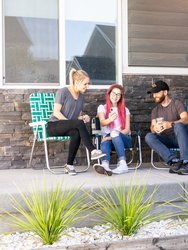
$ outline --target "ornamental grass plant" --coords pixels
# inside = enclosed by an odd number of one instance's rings
[[[34,185],[31,192],[27,195],[22,192],[20,192],[23,203],[21,205],[14,196],[10,196],[12,207],[24,218],[20,218],[10,212],[4,211],[8,215],[8,223],[16,227],[16,232],[20,232],[31,231],[40,237],[44,245],[45,244],[52,244],[58,240],[66,229],[70,227],[75,223],[82,219],[83,219],[84,215],[80,215],[88,209],[86,198],[87,200],[87,192],[80,192],[82,187],[82,186],[77,187],[69,189],[69,190],[65,188],[61,182],[58,182],[49,190],[46,183],[43,183],[42,187]]]
[[[94,203],[94,208],[96,216],[100,218],[101,223],[108,223],[111,230],[115,230],[123,236],[125,235],[129,236],[135,233],[142,226],[151,222],[156,221],[160,219],[165,217],[169,217],[169,214],[167,215],[159,213],[153,214],[155,200],[154,196],[157,190],[157,187],[155,187],[152,193],[147,196],[146,194],[148,189],[146,185],[133,184],[133,178],[128,188],[125,183],[121,183],[121,184],[117,186],[112,184],[111,191],[106,187],[101,188],[99,192],[94,195],[96,196],[90,196]]]
[[[176,216],[178,216],[182,218],[183,218],[184,222],[187,223],[188,223],[188,191],[181,183],[180,185],[182,189],[184,194],[182,195],[183,194],[179,194],[179,197],[184,201],[184,205],[178,205],[175,203],[171,203],[171,207],[172,206],[178,209],[178,213],[177,211]]]

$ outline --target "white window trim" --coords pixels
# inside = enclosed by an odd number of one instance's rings
[[[3,42],[2,38],[3,30],[3,22],[2,18],[3,20],[2,16],[3,18],[2,12],[2,8],[3,10],[2,5],[2,0],[0,0],[0,17],[1,15],[0,22],[0,49],[1,47],[0,52],[0,86],[2,89],[3,83],[3,48],[2,50],[3,46]]]
[[[0,23],[0,49],[1,47],[0,54],[0,77],[1,75],[0,84],[0,88],[5,89],[56,89],[61,88],[65,86],[66,80],[66,73],[65,56],[64,58],[65,52],[65,13],[61,10],[65,10],[65,1],[59,1],[59,46],[59,59],[59,82],[58,86],[52,85],[45,85],[45,83],[38,86],[28,83],[14,84],[16,85],[10,84],[9,86],[8,82],[5,86],[4,84],[3,75],[5,71],[4,69],[3,71],[4,63],[4,56],[3,47],[4,49],[3,34],[3,0],[0,0],[0,16],[1,14]],[[122,42],[121,44],[122,36],[122,23],[121,16],[122,10],[121,1],[123,0],[117,0],[117,52],[116,50],[117,54],[116,63],[117,61],[116,70],[116,79],[118,79],[118,83],[122,85]],[[108,89],[110,85],[90,85],[89,89]]]
[[[122,34],[123,36],[122,29],[122,1],[120,0],[118,0],[117,5],[117,46],[116,44],[117,48],[117,67],[116,65],[117,71],[117,75],[116,79],[118,79],[118,83],[122,85],[123,84],[122,71],[122,58],[123,53],[122,42]]]
[[[59,87],[61,87],[65,86],[66,82],[66,72],[65,55],[65,20],[65,1],[61,1],[61,0],[59,2],[59,80],[60,82]]]
[[[122,0],[122,39],[123,43],[122,41],[123,48],[122,46],[123,56],[123,62],[122,73],[125,74],[140,74],[165,75],[188,75],[188,68],[165,67],[138,67],[128,66],[128,1],[132,1],[130,0]]]

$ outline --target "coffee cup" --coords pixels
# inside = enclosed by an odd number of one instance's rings
[[[157,119],[156,117],[156,122],[158,127],[158,131],[155,132],[157,133],[161,133],[164,129],[163,125],[164,119],[163,117],[158,117]]]
[[[156,123],[158,124],[162,124],[164,122],[164,118],[163,117],[160,117],[156,118]]]

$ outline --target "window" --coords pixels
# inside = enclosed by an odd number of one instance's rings
[[[19,85],[31,83],[37,86],[39,85],[51,83],[57,84],[59,81],[59,65],[58,46],[59,48],[58,39],[58,0],[3,0],[4,26],[4,68],[4,85]]]
[[[123,0],[123,11],[124,35],[123,41],[124,47],[123,51],[127,51],[124,58],[124,72],[131,73],[141,73],[164,74],[187,74],[188,62],[187,56],[188,44],[188,4],[187,0],[183,0],[179,2],[174,0],[161,0],[157,1],[151,0]]]
[[[68,84],[68,73],[71,67],[74,67],[78,69],[84,69],[90,76],[92,85],[108,85],[116,81],[116,39],[117,17],[117,0],[70,0],[66,0],[66,20],[65,24],[66,48],[66,79]]]
[[[121,47],[117,44],[118,38],[117,27],[118,21],[117,16],[119,0],[47,0],[0,0],[3,4],[3,70],[4,86],[29,86],[33,87],[58,86],[68,84],[68,74],[71,67],[85,70],[89,75],[91,79],[91,85],[98,86],[106,86],[117,81],[120,74],[119,61],[117,50]]]

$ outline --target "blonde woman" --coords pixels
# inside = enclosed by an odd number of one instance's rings
[[[80,145],[81,139],[86,148],[91,152],[91,160],[99,159],[105,155],[101,151],[96,149],[92,143],[90,135],[86,127],[86,123],[90,121],[90,117],[87,115],[82,113],[84,102],[84,94],[89,87],[89,76],[85,71],[81,70],[71,69],[69,76],[70,82],[69,86],[63,88],[58,90],[56,94],[53,114],[49,120],[48,125],[48,132],[50,136],[70,136],[71,138],[69,148],[67,163],[65,167],[66,172],[71,175],[75,175],[76,171],[73,163],[75,159],[78,149]]]

